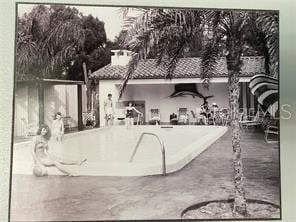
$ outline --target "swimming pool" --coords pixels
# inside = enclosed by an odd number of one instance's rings
[[[154,175],[162,173],[162,162],[161,147],[156,137],[149,135],[144,136],[131,163],[130,159],[139,138],[143,132],[149,132],[158,135],[165,145],[166,161],[166,172],[168,173],[176,171],[182,168],[206,149],[227,131],[227,127],[219,126],[175,126],[171,128],[162,128],[159,126],[136,126],[131,129],[127,129],[123,126],[115,126],[113,127],[89,130],[66,135],[62,144],[50,141],[49,146],[52,153],[60,157],[70,159],[77,159],[85,157],[89,160],[80,167],[74,166],[69,166],[76,169],[81,175],[98,176],[135,176]],[[14,144],[13,161],[13,174],[32,174],[33,163],[30,151],[31,142]],[[49,168],[49,174],[60,174],[55,168]]]

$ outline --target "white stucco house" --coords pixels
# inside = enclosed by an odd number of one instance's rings
[[[131,79],[129,81],[125,91],[121,99],[119,101],[119,87],[127,70],[127,65],[131,57],[131,52],[126,50],[114,50],[111,60],[111,63],[100,69],[92,73],[92,77],[98,79],[97,91],[99,95],[100,111],[100,124],[104,126],[104,116],[103,105],[108,93],[112,93],[116,109],[116,118],[123,117],[123,111],[128,102],[131,101],[144,113],[144,122],[149,122],[150,109],[159,109],[161,116],[161,122],[165,123],[169,123],[169,117],[171,113],[178,113],[179,108],[186,108],[189,112],[201,106],[203,99],[191,96],[170,98],[170,96],[175,90],[175,86],[179,84],[195,84],[198,92],[206,96],[213,95],[214,97],[208,99],[209,104],[215,102],[219,107],[228,108],[228,101],[227,69],[225,57],[219,60],[216,68],[217,72],[211,79],[211,83],[208,90],[203,88],[200,76],[200,67],[201,59],[196,57],[192,58],[181,58],[178,63],[173,75],[173,79],[163,79],[167,72],[164,68],[156,65],[156,59],[141,60]],[[250,91],[248,84],[252,76],[265,72],[264,67],[264,57],[242,57],[243,64],[240,79],[241,92],[240,103],[240,108],[249,108],[256,107],[256,101]]]

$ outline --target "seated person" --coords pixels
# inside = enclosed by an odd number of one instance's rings
[[[170,123],[174,125],[176,125],[178,123],[178,119],[176,114],[175,113],[171,113],[173,114],[170,114]]]
[[[214,113],[218,111],[219,109],[218,110],[218,105],[216,103],[212,103],[211,112]]]
[[[188,114],[181,114],[179,117],[179,122],[183,123],[181,124],[185,124],[189,121],[189,117]]]
[[[220,114],[218,106],[216,103],[212,103],[211,112],[211,117],[212,117],[214,122],[216,123],[220,118]]]
[[[78,176],[77,172],[73,172],[65,166],[63,165],[77,165],[79,166],[87,160],[83,159],[79,161],[67,160],[62,159],[55,156],[50,153],[48,143],[50,139],[51,135],[50,128],[46,125],[42,125],[44,126],[39,127],[37,134],[38,135],[33,138],[33,145],[31,149],[31,151],[34,162],[35,165],[33,169],[33,173],[37,176],[43,176],[47,174],[47,167],[54,167],[60,171],[64,174],[70,176]]]

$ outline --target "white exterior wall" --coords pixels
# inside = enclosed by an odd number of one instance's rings
[[[174,92],[174,84],[145,84],[141,84],[128,84],[126,89],[120,101],[145,101],[145,121],[148,122],[149,120],[150,109],[155,108],[160,109],[161,119],[162,122],[169,122],[169,115],[174,112],[178,113],[179,108],[187,108],[189,115],[191,110],[196,111],[196,109],[200,107],[204,100],[196,97],[192,98],[191,96],[183,97],[172,98],[168,97]],[[229,107],[228,100],[228,90],[227,83],[214,83],[210,85],[209,91],[203,88],[200,82],[197,86],[198,91],[205,95],[214,95],[215,97],[208,99],[209,105],[213,102],[217,103],[219,107]],[[113,100],[115,104],[118,100],[118,93],[119,89],[118,85],[121,81],[113,80],[101,80],[99,87],[100,109],[100,122],[102,127],[105,123],[104,116],[104,110],[103,106],[108,93],[111,93],[113,96]],[[115,109],[115,118],[123,116],[123,109]]]
[[[113,80],[109,80],[103,81],[102,79],[99,83],[98,87],[97,92],[99,92],[99,98],[100,116],[100,126],[104,126],[105,125],[105,121],[104,116],[105,118],[104,107],[104,102],[107,98],[108,94],[111,93],[112,95],[112,99],[115,105],[118,100],[119,95],[118,92],[119,91],[117,85],[116,87],[116,83],[119,81]],[[118,110],[115,110],[116,114],[116,116],[119,116]]]
[[[123,101],[128,100],[141,100],[145,101],[145,106],[146,112],[145,121],[147,122],[149,119],[150,109],[154,109],[156,108],[160,109],[161,118],[161,122],[169,122],[169,115],[173,113],[178,114],[179,108],[188,108],[188,113],[191,117],[190,111],[193,110],[195,113],[197,108],[200,108],[203,102],[203,99],[197,97],[193,98],[192,96],[180,97],[172,98],[168,97],[174,92],[174,85],[170,85],[166,84],[166,85],[127,85],[127,91],[132,90],[133,94],[122,98]],[[209,105],[213,102],[217,103],[219,107],[228,107],[228,101],[227,84],[221,83],[215,83],[215,85],[211,85],[209,90],[203,89],[201,84],[198,84],[198,91],[205,95],[214,95],[215,97],[208,99]]]

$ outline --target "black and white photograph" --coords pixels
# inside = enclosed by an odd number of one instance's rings
[[[10,193],[10,211],[9,216],[11,221],[79,221],[164,220],[188,221],[205,220],[221,221],[228,220],[281,220],[280,119],[279,96],[279,10],[211,8],[193,8],[126,6],[17,3],[16,8],[13,126]]]

